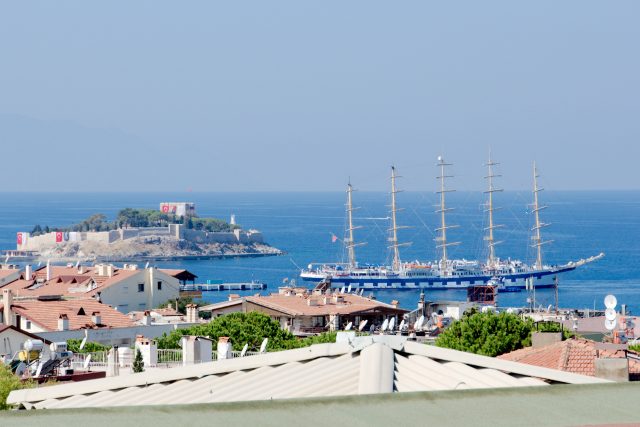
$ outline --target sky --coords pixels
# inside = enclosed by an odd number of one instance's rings
[[[387,191],[390,165],[396,165],[404,190],[435,191],[438,155],[453,163],[451,187],[461,190],[481,190],[490,149],[502,175],[498,185],[512,191],[531,187],[532,162],[536,160],[544,187],[553,190],[640,189],[640,57],[638,53],[640,1],[462,1],[454,2],[414,1],[391,2],[375,1],[120,1],[96,2],[62,1],[0,2],[0,147],[3,158],[0,191],[342,191],[349,179],[358,190]]]

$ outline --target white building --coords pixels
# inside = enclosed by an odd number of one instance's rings
[[[10,289],[16,298],[36,298],[45,296],[58,295],[68,299],[82,299],[93,298],[114,308],[123,313],[139,310],[149,310],[179,296],[179,279],[159,269],[152,267],[139,269],[136,264],[125,264],[121,269],[111,264],[98,264],[92,267],[71,265],[63,266],[53,266],[49,265],[38,270],[33,273],[25,272],[23,279],[19,279],[7,284],[0,289]]]

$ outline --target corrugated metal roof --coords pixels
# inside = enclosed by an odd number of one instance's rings
[[[46,409],[207,403],[354,395],[390,392],[403,392],[535,386],[545,386],[551,383],[599,383],[605,380],[409,342],[404,342],[393,337],[366,337],[349,343],[321,344],[311,347],[237,359],[233,359],[145,373],[12,392],[7,401],[25,408]]]

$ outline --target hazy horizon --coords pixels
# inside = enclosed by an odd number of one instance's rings
[[[513,191],[530,190],[533,160],[538,164],[541,186],[555,191],[640,190],[640,172],[636,165],[640,152],[640,56],[635,53],[640,35],[640,3],[583,1],[518,3],[504,1],[445,3],[410,1],[397,4],[375,1],[305,3],[292,1],[231,3],[195,1],[186,5],[163,1],[91,3],[72,1],[5,2],[0,7],[0,46],[4,55],[0,76],[0,141],[5,159],[0,192],[54,192],[251,192],[342,191],[349,178],[361,191],[386,191],[391,163],[397,166],[403,190],[435,191],[438,155],[453,163],[451,187],[464,191],[482,191],[489,149],[500,164],[496,186]]]

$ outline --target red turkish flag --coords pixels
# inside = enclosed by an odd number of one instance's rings
[[[17,234],[17,244],[20,245],[23,243],[23,237],[21,232],[20,232],[18,233]]]
[[[61,232],[56,232],[56,243],[64,241],[63,240],[63,233]]]

